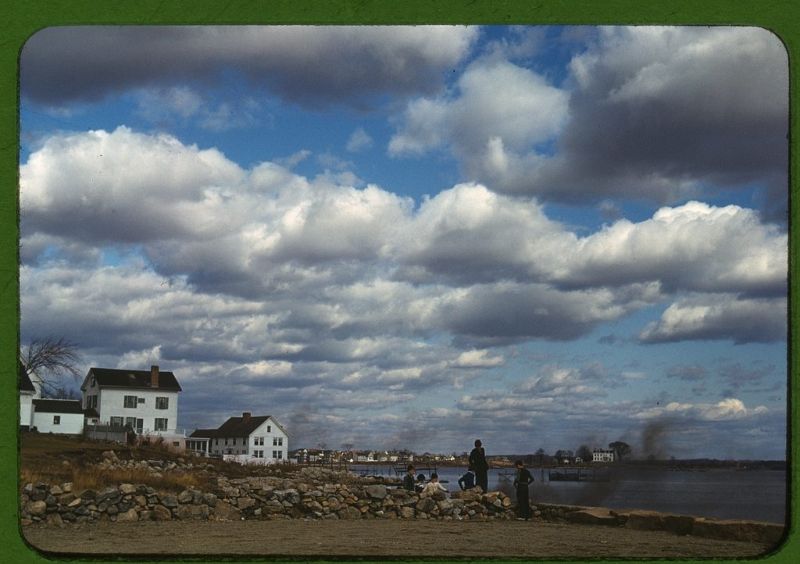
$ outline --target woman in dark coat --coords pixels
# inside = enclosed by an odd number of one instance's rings
[[[528,469],[524,467],[523,463],[520,459],[515,462],[516,470],[514,485],[516,489],[517,507],[517,518],[522,519],[529,520],[531,516],[529,497],[529,485],[533,481],[533,477]]]
[[[469,465],[475,472],[476,485],[481,487],[484,492],[488,491],[488,464],[482,444],[480,440],[476,440],[474,444],[475,446],[470,453],[469,458]]]

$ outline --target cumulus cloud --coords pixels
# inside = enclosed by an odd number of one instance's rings
[[[661,202],[703,193],[708,185],[724,188],[765,180],[780,208],[786,210],[788,106],[788,66],[786,50],[776,36],[763,29],[727,27],[628,27],[601,28],[597,44],[571,61],[570,120],[558,142],[558,154],[528,177],[509,178],[498,188],[541,194],[563,200],[616,196],[645,197]]]
[[[373,145],[373,138],[362,128],[357,128],[348,139],[346,146],[346,150],[350,152],[358,152],[363,151],[369,148]]]
[[[772,217],[784,221],[787,204],[788,58],[779,38],[764,29],[727,27],[641,27],[601,28],[591,46],[571,59],[569,78],[558,86],[549,84],[540,76],[510,61],[513,52],[494,44],[488,55],[470,65],[449,95],[412,99],[388,147],[391,155],[412,155],[443,147],[452,150],[468,179],[482,182],[501,192],[532,195],[562,202],[601,202],[613,212],[615,198],[628,197],[666,203],[757,183],[768,191],[761,204]]]
[[[727,398],[715,404],[670,402],[666,406],[646,409],[634,415],[639,419],[650,419],[666,417],[681,419],[697,419],[705,421],[716,421],[735,420],[760,416],[767,414],[769,410],[763,405],[752,408],[747,408],[742,400],[735,398]]]
[[[253,83],[294,103],[316,106],[334,103],[342,103],[359,106],[381,93],[408,95],[435,91],[442,84],[442,72],[455,66],[466,56],[478,35],[475,28],[451,26],[363,27],[264,26],[181,26],[48,27],[29,39],[22,51],[22,96],[52,106],[77,100],[94,101],[113,93],[140,87],[171,87],[187,80],[197,84],[209,84],[225,69],[233,69]]]
[[[747,299],[729,295],[709,295],[681,299],[669,306],[663,313],[659,320],[650,324],[640,333],[639,337],[643,343],[655,343],[674,342],[686,340],[731,340],[736,343],[755,342],[771,342],[780,341],[786,338],[787,322],[787,299]]]
[[[564,274],[558,277],[557,282],[568,285],[629,283],[633,281],[658,281],[666,292],[681,290],[739,292],[754,295],[782,296],[786,294],[788,267],[788,236],[774,225],[762,223],[757,212],[732,205],[719,207],[693,201],[681,206],[659,209],[651,219],[636,223],[622,219],[596,233],[581,239],[566,256]]]
[[[458,80],[456,91],[453,95],[436,98],[420,98],[409,103],[402,120],[400,130],[390,139],[389,154],[397,156],[421,153],[444,146],[449,148],[461,159],[467,160],[477,155],[491,154],[493,145],[500,143],[515,150],[546,141],[558,133],[567,116],[568,94],[550,85],[534,72],[501,59],[488,58],[473,62]],[[488,159],[497,166],[503,166],[501,154]]]
[[[678,302],[666,311],[660,325],[647,328],[641,338],[647,342],[718,336],[730,331],[730,310],[758,309],[759,329],[736,329],[734,339],[759,341],[779,339],[786,284],[787,238],[776,227],[763,223],[755,212],[734,205],[720,208],[697,202],[658,210],[652,218],[635,224],[623,219],[583,238],[546,216],[540,203],[499,195],[478,184],[460,184],[426,200],[415,211],[413,202],[372,184],[359,188],[324,177],[310,180],[274,163],[261,163],[244,170],[216,150],[187,146],[169,135],[146,135],[121,127],[112,132],[98,131],[51,136],[21,167],[22,256],[32,265],[48,257],[85,255],[83,261],[101,260],[96,247],[103,244],[143,254],[162,277],[181,278],[200,291],[254,299],[265,296],[293,312],[286,319],[308,330],[320,326],[341,332],[366,330],[443,331],[474,340],[472,346],[534,338],[575,339],[597,326],[682,291],[710,293],[735,292],[717,308],[704,314],[704,324],[687,325],[687,302]],[[319,295],[319,300],[293,305],[300,296]]]
[[[486,350],[473,349],[464,352],[459,355],[452,365],[461,368],[487,368],[501,366],[505,361],[501,355],[493,356]]]

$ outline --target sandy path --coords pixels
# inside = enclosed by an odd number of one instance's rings
[[[770,548],[760,544],[682,536],[660,531],[643,531],[598,526],[509,521],[471,522],[376,520],[346,521],[291,521],[199,522],[147,522],[119,524],[106,522],[61,528],[27,527],[23,533],[33,546],[43,551],[59,553],[132,555],[144,554],[218,555],[350,556],[527,557],[533,558],[652,557],[678,558],[683,557],[750,557],[764,553]]]

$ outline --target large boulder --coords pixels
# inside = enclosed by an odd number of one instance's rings
[[[166,507],[160,504],[154,506],[152,510],[152,519],[158,521],[167,521],[172,519],[172,514],[170,510]]]
[[[239,520],[241,519],[241,513],[236,507],[225,501],[219,500],[213,510],[212,515],[218,520],[226,521]]]
[[[139,516],[136,510],[132,508],[125,512],[119,513],[117,516],[117,522],[134,522],[138,521]]]
[[[47,507],[46,501],[32,501],[27,504],[26,509],[27,513],[33,516],[40,516],[45,514]]]
[[[387,488],[383,485],[376,484],[366,486],[365,491],[370,498],[383,500],[388,495]]]

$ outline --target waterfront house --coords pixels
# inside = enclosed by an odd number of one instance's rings
[[[244,412],[241,417],[231,417],[217,429],[197,430],[190,436],[190,440],[208,439],[208,454],[214,456],[220,456],[225,459],[247,464],[265,464],[288,461],[288,435],[282,425],[270,415],[254,416],[249,412]]]
[[[182,390],[173,372],[161,371],[157,365],[152,365],[150,371],[142,370],[112,369],[91,367],[81,386],[84,409],[96,412],[96,423],[113,427],[128,427],[138,435],[158,436],[171,441],[174,446],[182,446],[183,437],[176,432],[178,413],[178,395]]]

